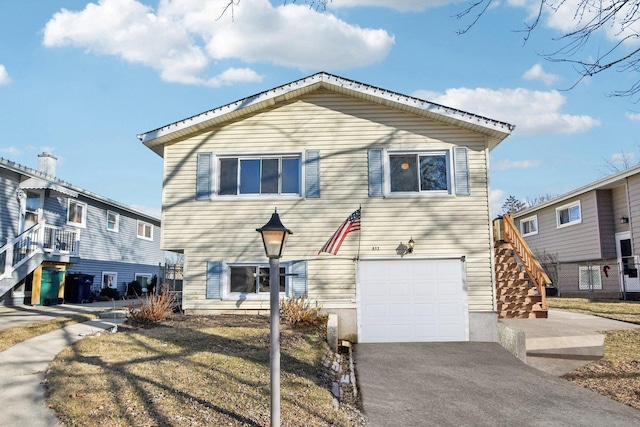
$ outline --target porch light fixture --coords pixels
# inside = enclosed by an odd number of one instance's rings
[[[629,223],[629,217],[625,215],[621,215],[620,219],[620,223],[622,224],[626,224]]]
[[[288,236],[293,233],[282,224],[276,209],[268,223],[256,230],[261,233],[266,255],[269,259],[270,312],[270,375],[271,407],[271,418],[270,423],[271,427],[280,427],[280,342],[279,319],[279,286],[280,282],[279,265],[279,260],[282,255]]]
[[[401,242],[399,246],[396,249],[396,253],[402,257],[407,254],[411,254],[413,252],[415,244],[414,239],[413,241],[412,236],[406,245]]]

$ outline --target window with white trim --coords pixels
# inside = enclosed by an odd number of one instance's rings
[[[149,240],[153,240],[153,225],[139,220],[137,222],[137,237],[141,239]]]
[[[588,290],[592,289],[597,290],[602,290],[602,281],[601,272],[598,267],[588,266],[579,266],[579,290]]]
[[[67,222],[68,224],[82,227],[86,227],[87,204],[83,203],[76,200],[68,199],[68,209]]]
[[[111,211],[107,211],[107,230],[114,232],[118,232],[119,228],[119,214]]]
[[[112,272],[104,271],[106,272],[102,272],[102,277],[101,288],[113,288],[113,289],[117,288],[117,272]]]
[[[538,222],[537,215],[533,215],[535,216],[528,217],[520,220],[520,231],[522,236],[526,236],[538,234]]]
[[[449,158],[449,151],[425,151],[421,152],[388,152],[388,189],[390,193],[432,193],[450,194],[451,190],[451,182]]]
[[[237,195],[301,195],[301,155],[283,155],[281,156],[219,157],[218,162],[218,194],[222,196]]]
[[[152,275],[151,274],[143,273],[136,273],[135,276],[135,281],[137,281],[141,286],[143,294],[144,293],[146,293],[151,282]]]
[[[270,269],[268,264],[231,264],[227,266],[227,274],[224,292],[227,298],[268,299],[270,294]],[[279,267],[279,293],[284,296],[288,294],[287,265]]]
[[[581,206],[579,201],[556,208],[556,212],[557,228],[559,228],[571,225],[577,224],[582,222],[581,211]]]

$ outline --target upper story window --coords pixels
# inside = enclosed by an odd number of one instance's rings
[[[579,201],[574,203],[566,205],[556,208],[557,229],[559,228],[575,224],[581,223],[582,219],[581,214],[581,206]]]
[[[382,148],[372,148],[368,150],[368,187],[370,197],[451,195],[460,196],[467,196],[471,194],[471,183],[469,165],[469,148],[465,146],[456,146],[445,149],[433,149],[429,147],[422,150],[415,149],[402,151],[386,150]]]
[[[86,226],[87,204],[83,203],[76,200],[69,199],[68,206],[68,215],[67,220],[68,224],[84,227]]]
[[[538,222],[537,215],[529,217],[520,220],[520,231],[523,236],[533,235],[538,234]]]
[[[246,197],[297,197],[320,198],[320,150],[305,150],[304,153],[295,153],[243,156],[219,155],[209,152],[202,152],[197,154],[195,193],[196,200],[211,200],[218,196],[225,197],[239,196]]]
[[[119,228],[119,214],[111,211],[107,211],[107,230],[115,232],[118,232]]]
[[[153,240],[153,225],[142,221],[137,220],[137,237],[142,239],[149,240]]]
[[[391,193],[414,192],[432,192],[449,193],[450,189],[449,162],[447,152],[427,152],[423,153],[389,153],[389,189]]]
[[[219,158],[218,195],[282,195],[286,194],[301,195],[301,166],[300,156],[265,156],[263,157],[223,157]]]

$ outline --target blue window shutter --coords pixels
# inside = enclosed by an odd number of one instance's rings
[[[320,150],[306,150],[305,173],[305,188],[306,186],[305,196],[309,198],[320,198]]]
[[[221,293],[222,277],[222,261],[211,261],[207,263],[206,291],[206,299],[221,299],[222,291]]]
[[[383,197],[383,149],[368,149],[368,172],[369,194],[370,197]]]
[[[292,296],[298,298],[304,296],[306,297],[308,289],[307,272],[307,261],[297,261],[292,264],[291,268],[292,280],[291,279],[292,287]]]
[[[196,200],[207,200],[211,198],[212,168],[212,153],[198,153],[197,158],[196,196]]]
[[[455,191],[457,195],[470,195],[470,189],[469,165],[468,158],[468,147],[459,146],[454,148],[454,158],[455,180]]]

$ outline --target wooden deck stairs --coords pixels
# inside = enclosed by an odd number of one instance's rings
[[[512,218],[508,214],[494,221],[494,234],[496,297],[498,318],[548,318],[546,299],[546,286],[551,283],[548,277],[515,226]]]

